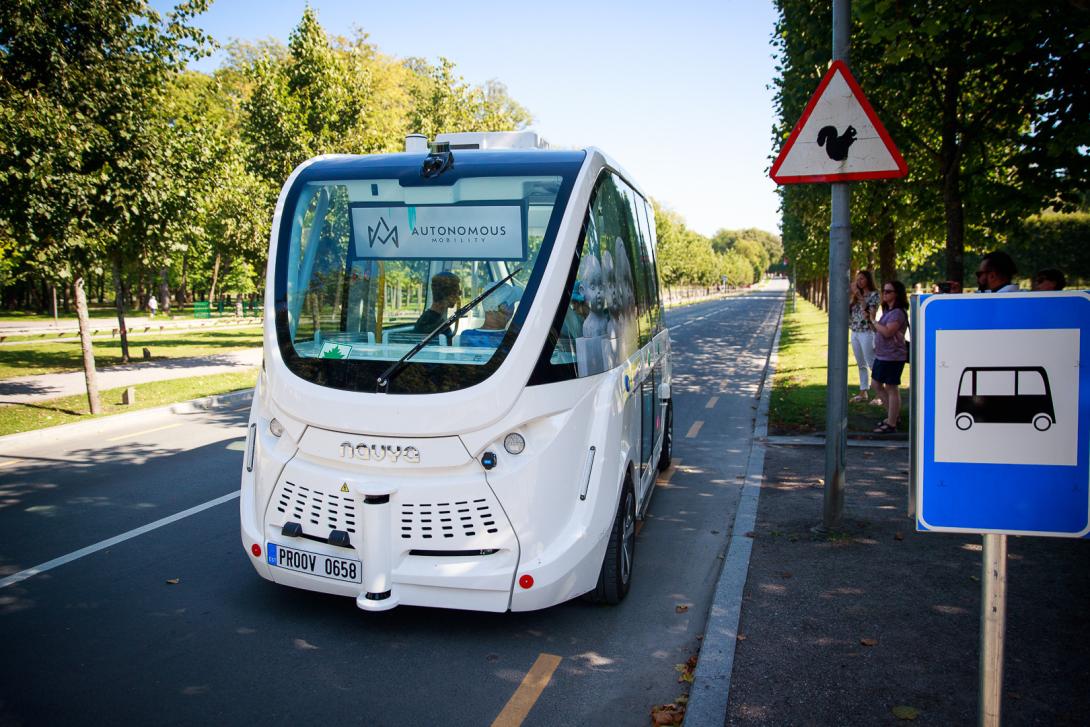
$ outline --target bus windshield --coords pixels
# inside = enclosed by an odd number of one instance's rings
[[[283,224],[281,244],[288,252],[278,256],[276,273],[287,298],[278,325],[279,344],[291,369],[316,383],[355,390],[372,390],[377,376],[445,322],[454,311],[505,278],[510,278],[430,341],[410,361],[423,367],[416,376],[400,375],[401,393],[424,393],[460,388],[482,379],[481,373],[458,375],[459,369],[495,368],[512,345],[534,295],[537,268],[545,264],[564,201],[559,198],[565,180],[560,176],[463,176],[447,186],[403,186],[396,177],[304,181],[287,213],[291,215],[290,233]],[[347,362],[352,370],[338,373],[334,362]]]

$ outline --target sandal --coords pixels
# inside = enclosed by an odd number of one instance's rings
[[[865,394],[861,393],[849,399],[850,402],[855,403],[865,403],[869,401],[869,397]]]
[[[895,433],[897,428],[890,425],[885,421],[883,421],[872,431],[875,433],[886,434]]]
[[[881,400],[880,398],[876,397],[872,399],[871,398],[870,402],[872,405],[881,406],[885,406],[885,405]]]

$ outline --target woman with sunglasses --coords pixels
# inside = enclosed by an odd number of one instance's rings
[[[879,397],[887,409],[887,417],[873,430],[877,433],[892,433],[896,431],[901,407],[899,388],[903,370],[908,359],[908,351],[905,335],[908,324],[908,299],[904,284],[896,280],[884,283],[881,293],[883,315],[875,325],[875,359],[872,375]]]

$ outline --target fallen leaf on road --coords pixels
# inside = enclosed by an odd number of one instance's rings
[[[739,634],[735,637],[737,641],[745,641],[747,638],[747,636],[743,634]]]
[[[753,531],[747,531],[744,535],[749,538],[755,538],[757,534]]]
[[[894,716],[901,720],[915,720],[920,711],[913,707],[904,705],[900,705],[892,708],[892,712]]]
[[[685,708],[679,704],[673,703],[653,707],[651,711],[651,719],[653,727],[665,727],[675,725],[681,725],[684,718]]]
[[[675,665],[675,669],[680,673],[678,680],[680,682],[686,682],[691,684],[693,681],[694,673],[697,663],[697,656],[693,655],[688,659],[686,663]]]
[[[878,645],[878,640],[871,638],[864,638],[860,640],[860,644],[865,646],[872,647]]]
[[[685,613],[689,609],[689,605],[685,604],[680,604],[675,607],[676,613]]]
[[[171,585],[175,585],[179,584],[180,580],[180,578],[172,578],[166,580],[166,583]]]
[[[775,574],[781,578],[786,579],[792,578],[792,574],[793,573],[784,571],[782,572],[777,572],[779,573]]]
[[[894,536],[895,540],[899,541],[903,541],[904,539],[904,534],[901,532],[896,532]]]

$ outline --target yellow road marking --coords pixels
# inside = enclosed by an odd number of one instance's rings
[[[492,724],[492,727],[518,727],[524,720],[549,682],[553,673],[562,660],[559,656],[541,653],[522,681],[520,685]]]
[[[661,473],[656,481],[657,486],[668,487],[670,478],[671,478],[681,464],[681,460],[678,458],[672,458],[669,466],[665,472]]]
[[[18,462],[18,460],[17,460],[11,459],[13,460],[9,460],[2,462],[0,462],[0,468],[8,466],[14,464]]]
[[[147,434],[156,432],[181,426],[181,423],[176,423],[174,424],[167,425],[160,427],[151,429],[136,433],[127,434],[111,438],[104,440],[110,442],[141,436]]]
[[[685,438],[695,438],[698,434],[704,423],[702,420],[697,420],[699,421],[694,422],[687,433]]]
[[[708,401],[705,408],[708,409],[714,408],[720,398],[717,396],[713,396]]]

